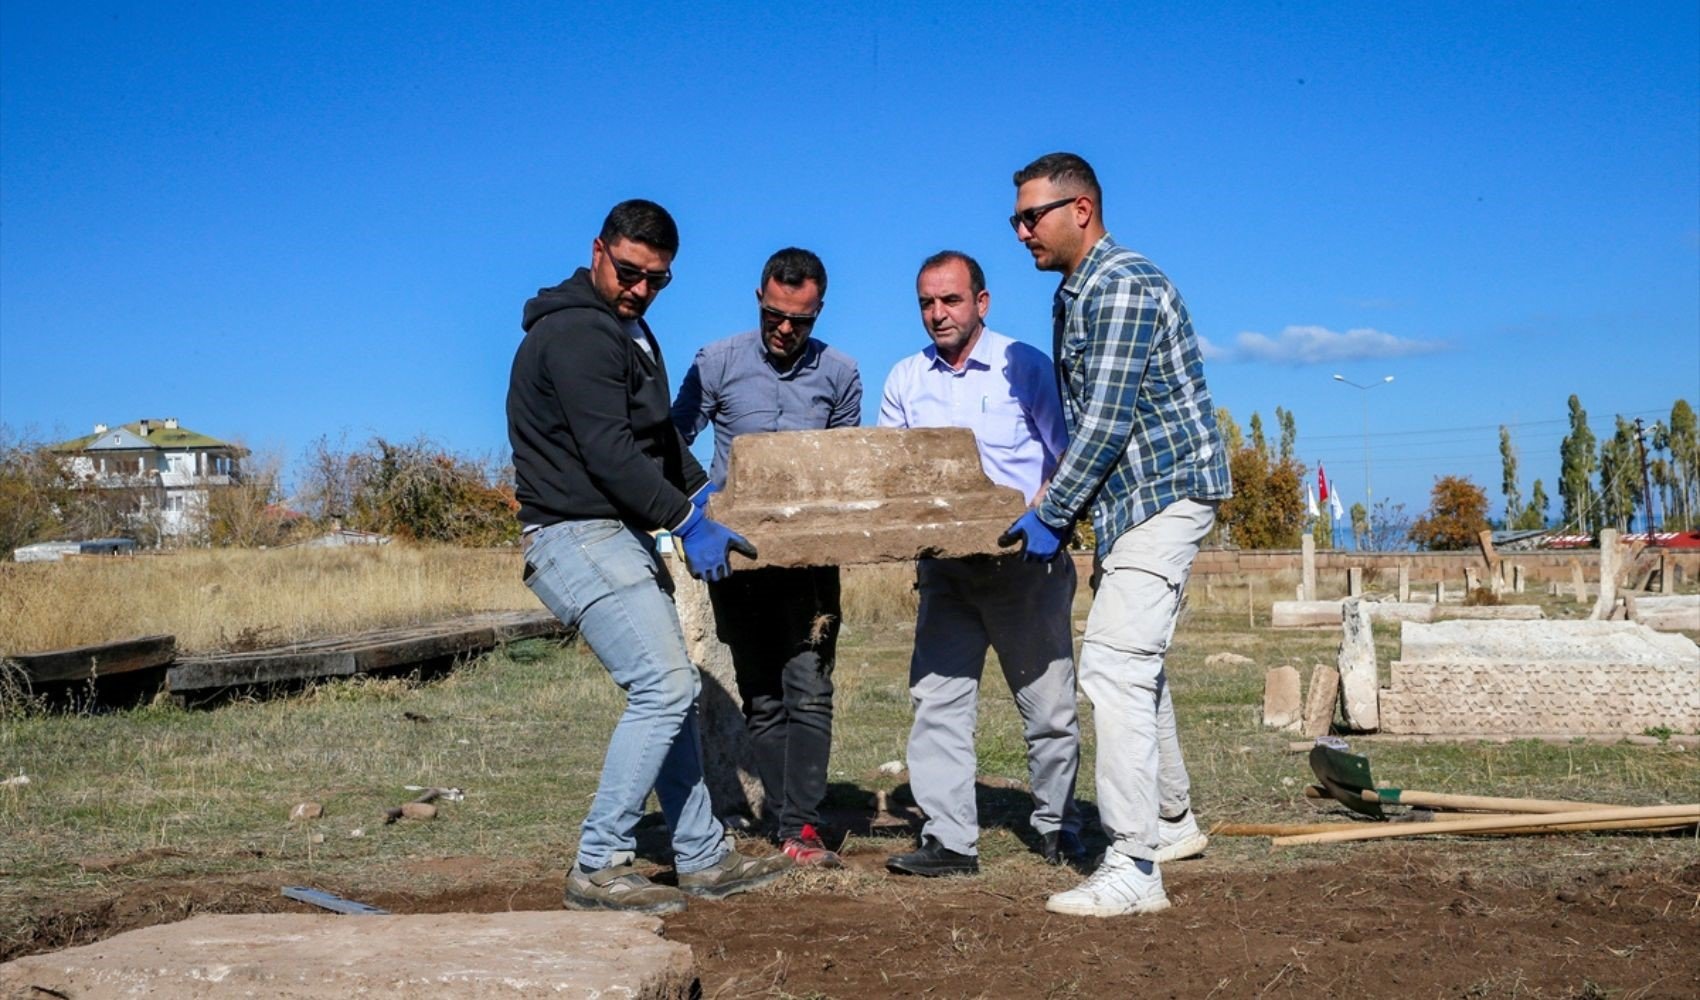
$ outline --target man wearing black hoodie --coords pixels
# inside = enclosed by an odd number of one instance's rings
[[[525,548],[525,582],[554,615],[578,631],[628,698],[614,731],[563,898],[567,907],[665,913],[684,909],[687,894],[718,898],[768,883],[792,865],[783,853],[759,859],[740,855],[714,817],[703,780],[695,704],[701,681],[686,652],[666,568],[658,557],[651,531],[669,528],[680,542],[691,574],[714,581],[729,576],[729,550],[756,555],[746,539],[702,515],[707,479],[670,420],[668,386],[661,351],[642,314],[669,280],[679,237],[672,217],[653,201],[629,200],[613,207],[592,245],[591,266],[526,302],[522,325],[526,333],[513,361],[506,407]],[[633,869],[636,823],[653,788],[671,832],[679,888],[655,884]]]

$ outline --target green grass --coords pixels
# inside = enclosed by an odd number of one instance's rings
[[[116,893],[138,878],[274,877],[281,871],[350,893],[393,887],[401,870],[418,892],[431,888],[421,862],[468,856],[502,859],[517,873],[558,871],[570,861],[622,697],[583,646],[556,647],[533,640],[477,660],[436,681],[356,680],[326,684],[295,696],[187,710],[164,704],[94,716],[0,710],[0,773],[29,775],[29,784],[0,786],[0,944],[20,933],[31,911],[81,893]],[[1303,755],[1286,750],[1292,735],[1265,731],[1258,717],[1265,668],[1331,662],[1339,638],[1331,631],[1249,629],[1243,610],[1194,607],[1179,628],[1168,664],[1198,809],[1205,820],[1274,822],[1314,820],[1318,809],[1302,797],[1310,778]],[[1498,745],[1371,744],[1376,777],[1393,784],[1436,791],[1551,798],[1588,798],[1632,804],[1693,800],[1700,785],[1700,752],[1678,746],[1517,743]],[[908,779],[879,773],[881,763],[903,759],[910,715],[906,677],[913,625],[851,623],[840,644],[833,777],[838,803],[850,806]],[[985,671],[978,741],[981,771],[989,778],[1024,783],[1026,766],[1019,719],[995,661]],[[983,816],[988,877],[1028,884],[1065,877],[1032,861],[1020,836],[1027,810],[1019,794],[1010,794],[1003,815]],[[407,784],[463,787],[466,801],[442,804],[438,821],[382,825],[382,811],[411,797]],[[1482,844],[1471,856],[1513,874],[1534,865],[1563,865],[1565,846],[1540,848],[1507,840]],[[1270,871],[1316,855],[1309,850],[1270,853],[1266,839],[1220,840],[1211,855],[1226,864]],[[1623,838],[1622,857],[1675,864],[1693,860],[1693,842]],[[850,871],[802,881],[790,891],[877,891],[878,878]],[[1081,702],[1086,741],[1080,797],[1092,799],[1091,708]],[[321,802],[326,816],[312,824],[289,823],[289,808],[301,801]],[[1205,657],[1225,649],[1253,657],[1251,664],[1207,668]],[[158,853],[109,872],[87,861],[151,851]],[[1384,659],[1396,652],[1391,630],[1378,630]]]

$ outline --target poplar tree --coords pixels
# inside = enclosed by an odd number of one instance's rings
[[[1628,531],[1642,494],[1639,462],[1637,456],[1634,427],[1620,415],[1616,417],[1613,437],[1601,441],[1599,462],[1601,486],[1600,491],[1600,524]]]
[[[1531,494],[1528,504],[1522,508],[1513,527],[1520,530],[1537,530],[1546,528],[1546,511],[1550,504],[1549,498],[1545,491],[1542,480],[1536,479],[1532,485]]]
[[[1500,424],[1499,431],[1500,441],[1499,445],[1502,462],[1502,492],[1505,498],[1505,509],[1504,520],[1508,527],[1519,519],[1522,507],[1518,479],[1518,463],[1516,454],[1508,427]]]
[[[1572,394],[1568,400],[1570,432],[1562,441],[1560,451],[1561,465],[1559,493],[1563,503],[1562,518],[1565,523],[1585,532],[1594,532],[1600,521],[1598,498],[1593,487],[1592,476],[1597,467],[1596,440],[1587,422],[1587,415],[1576,394]]]
[[[1241,430],[1228,408],[1219,406],[1214,408],[1218,430],[1222,438],[1226,453],[1231,456],[1244,446],[1244,438]]]
[[[1679,524],[1667,524],[1685,530],[1695,530],[1697,509],[1700,505],[1700,434],[1694,409],[1685,399],[1678,399],[1672,407],[1668,428],[1668,446],[1671,468],[1671,477],[1674,481],[1673,497]]]
[[[1250,446],[1263,454],[1267,457],[1271,457],[1264,431],[1260,415],[1254,412],[1250,419],[1249,430]]]

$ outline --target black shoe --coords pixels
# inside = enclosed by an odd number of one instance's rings
[[[885,866],[894,873],[929,877],[978,874],[979,868],[977,856],[958,853],[945,848],[934,838],[926,837],[918,850],[888,858]]]
[[[1042,835],[1039,852],[1046,863],[1052,865],[1061,865],[1067,863],[1078,864],[1085,861],[1087,857],[1086,848],[1077,833],[1060,829]]]

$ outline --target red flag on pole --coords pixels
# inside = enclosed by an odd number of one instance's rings
[[[1329,489],[1322,464],[1319,461],[1318,470],[1319,499],[1324,503],[1328,502],[1329,494]]]

